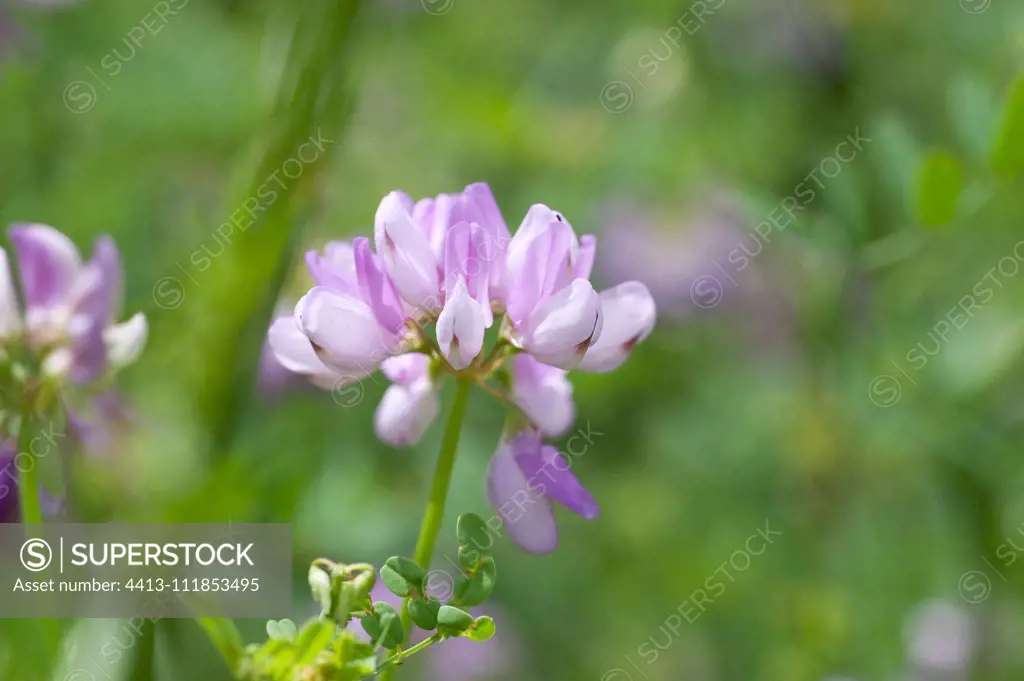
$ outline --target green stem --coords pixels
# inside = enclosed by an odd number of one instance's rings
[[[445,504],[463,422],[473,382],[470,378],[459,378],[456,382],[456,394],[450,415],[445,428],[441,449],[436,465],[431,492],[426,509],[414,555],[415,562],[428,570],[443,520]],[[411,624],[411,620],[408,610],[408,600],[406,600],[401,617],[404,631],[408,634]],[[388,666],[381,676],[381,681],[388,681],[393,675],[395,666]]]
[[[210,640],[219,652],[233,674],[237,671],[239,662],[244,652],[244,644],[241,635],[233,621],[227,618],[197,618],[196,622],[207,634]]]
[[[439,634],[435,634],[414,646],[404,651],[399,652],[384,662],[378,669],[378,674],[401,663],[406,659],[419,652],[439,642],[443,639],[443,635]]]
[[[25,526],[26,535],[30,538],[41,535],[41,525],[43,521],[39,489],[38,468],[31,446],[32,435],[31,420],[31,411],[23,412],[19,429],[18,452],[27,457],[29,461],[18,467],[19,473],[19,495],[21,515],[21,519]]]

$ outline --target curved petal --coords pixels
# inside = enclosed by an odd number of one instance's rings
[[[517,449],[533,450],[539,447],[539,434],[520,434],[500,445],[492,458],[488,468],[487,491],[489,501],[498,514],[513,541],[524,550],[537,554],[551,553],[557,545],[558,539],[557,527],[550,502],[531,488],[531,483],[518,464],[516,454]]]
[[[368,239],[361,237],[353,241],[356,273],[361,298],[368,303],[375,317],[382,327],[396,336],[404,324],[405,317],[400,299],[394,285],[385,273],[380,263],[380,259],[371,251]]]
[[[576,368],[589,348],[602,334],[601,300],[588,281],[576,278],[572,284],[539,304],[526,322],[523,343],[525,349],[539,361],[566,370]]]
[[[370,307],[363,301],[331,291],[322,287],[314,287],[297,304],[295,314],[300,331],[311,341],[318,357],[330,368],[344,375],[368,374],[375,370],[377,365],[397,349],[397,343],[377,322]]]
[[[20,224],[11,228],[10,237],[17,253],[26,308],[48,308],[63,302],[82,267],[81,257],[73,242],[65,235],[52,227],[40,224]]]
[[[268,331],[267,341],[275,359],[283,367],[291,372],[308,376],[332,373],[318,357],[309,338],[299,329],[296,318],[292,316],[277,318],[271,325]]]
[[[544,206],[538,205],[533,207],[510,245],[507,258],[508,276],[506,296],[508,313],[514,326],[519,327],[541,301],[569,284],[575,239],[571,226],[558,214]],[[520,240],[520,233],[526,234]]]
[[[566,378],[566,371],[540,363],[527,354],[519,354],[513,360],[513,385],[512,396],[513,400],[546,437],[557,437],[565,433],[571,425],[575,416],[572,385]]]
[[[562,457],[554,447],[544,446],[537,451],[529,450],[520,452],[517,456],[517,461],[524,475],[537,487],[542,486],[544,495],[550,499],[559,503],[574,513],[586,519],[596,518],[600,510],[595,499],[579,482],[571,471],[566,459]]]
[[[457,370],[467,368],[479,354],[483,345],[485,329],[485,316],[479,303],[470,297],[464,281],[460,278],[457,282],[452,295],[447,301],[437,321],[436,328],[437,339],[441,350],[453,368]]]
[[[317,285],[333,289],[339,292],[354,296],[358,296],[358,287],[356,283],[356,272],[354,248],[351,243],[340,241],[331,241],[325,245],[322,255],[315,250],[306,251],[305,260],[310,273]]]
[[[436,418],[439,410],[439,401],[433,385],[428,379],[424,378],[408,386],[397,384],[391,385],[385,392],[374,416],[375,432],[381,440],[396,447],[413,445],[419,441],[423,434]]]
[[[10,338],[20,333],[22,326],[20,307],[14,285],[6,250],[0,247],[0,339]]]
[[[391,381],[404,385],[409,385],[418,380],[428,376],[430,360],[428,355],[416,352],[410,352],[386,359],[381,365],[381,371]]]
[[[377,211],[375,221],[375,247],[383,262],[385,270],[394,282],[398,292],[407,303],[414,306],[423,306],[424,302],[437,294],[440,283],[438,263],[427,236],[415,223],[410,212],[412,208],[407,197],[397,192],[392,192],[383,199]]]
[[[580,364],[579,369],[594,372],[605,372],[613,370],[623,363],[634,346],[646,339],[652,331],[656,320],[656,308],[654,300],[645,285],[636,281],[629,281],[602,292],[600,296],[604,321],[602,334],[590,347]]]
[[[132,316],[129,320],[105,329],[103,335],[110,365],[115,369],[130,365],[136,361],[144,349],[148,336],[148,324],[145,315],[140,312]]]

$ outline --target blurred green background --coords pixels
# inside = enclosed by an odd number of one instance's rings
[[[1024,464],[1022,276],[1021,135],[1007,102],[1024,58],[1024,4],[1011,0],[719,0],[596,4],[542,1],[382,0],[361,3],[351,28],[320,65],[338,87],[302,117],[302,87],[286,92],[287,58],[319,25],[322,3],[181,0],[159,3],[91,0],[64,5],[0,2],[0,219],[45,222],[66,231],[87,251],[96,234],[113,234],[124,253],[127,309],[147,312],[153,332],[145,355],[122,379],[132,416],[103,451],[70,453],[74,515],[88,521],[273,521],[294,523],[297,620],[314,613],[304,585],[305,565],[316,556],[377,563],[414,545],[440,439],[439,424],[411,451],[394,451],[374,438],[371,417],[385,381],[335,395],[299,384],[274,390],[256,377],[260,345],[275,298],[292,303],[310,284],[299,254],[328,240],[369,233],[378,201],[395,187],[419,198],[487,180],[513,229],[533,202],[562,210],[579,233],[598,233],[598,289],[632,277],[647,282],[659,301],[659,326],[622,369],[610,375],[573,374],[579,428],[594,435],[573,470],[601,503],[601,518],[590,522],[560,512],[561,546],[539,558],[500,542],[497,639],[439,662],[444,651],[431,651],[401,670],[399,678],[594,681],[896,679],[1019,679],[1024,671],[1024,561]],[[54,655],[39,623],[0,621],[0,679],[227,679],[227,671],[194,623],[164,620],[140,636],[114,621],[64,622],[65,652]],[[273,150],[319,133],[333,142],[271,222],[226,241],[216,232],[273,166]],[[489,514],[483,477],[501,427],[501,407],[481,393],[470,406],[438,554],[452,552],[458,512]],[[747,539],[768,527],[777,534],[761,555],[746,554]],[[113,639],[124,652],[115,663],[99,649]],[[793,221],[779,220],[786,198],[800,205]],[[249,641],[262,637],[262,623],[244,622]],[[699,588],[713,594],[698,611],[691,598]]]

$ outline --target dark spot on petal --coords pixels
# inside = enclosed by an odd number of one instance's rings
[[[556,219],[560,222],[564,222],[564,220],[561,214],[559,213],[555,213],[556,217]]]
[[[387,232],[386,230],[384,233],[384,239],[385,245],[388,249],[393,251],[396,250],[396,246],[393,240]]]
[[[623,349],[627,351],[631,351],[640,341],[640,335],[637,335],[622,344]]]

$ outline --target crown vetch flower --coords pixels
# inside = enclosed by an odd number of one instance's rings
[[[528,550],[542,554],[553,549],[558,539],[550,502],[558,502],[586,518],[597,516],[597,505],[553,447],[542,445],[541,436],[556,437],[567,431],[575,415],[572,387],[565,374],[575,368],[602,373],[617,368],[652,331],[657,311],[647,287],[635,280],[598,293],[589,282],[596,254],[596,237],[578,236],[563,215],[542,204],[531,206],[518,231],[511,236],[490,188],[483,184],[470,184],[459,194],[443,194],[415,202],[398,190],[385,196],[375,215],[373,251],[367,238],[328,243],[322,253],[310,250],[305,259],[316,285],[297,303],[294,319],[278,319],[270,328],[268,343],[282,365],[324,387],[362,378],[379,369],[391,381],[374,415],[374,430],[382,440],[396,446],[416,444],[438,414],[438,376],[445,372],[479,383],[500,397],[510,411],[511,434],[491,460],[487,494],[507,524],[514,540]],[[497,343],[485,357],[484,341],[495,316],[503,316]],[[424,328],[435,322],[434,339]]]
[[[429,374],[429,357],[419,353],[407,353],[384,361],[381,367],[382,373],[393,382],[386,390],[376,411],[374,421],[375,431],[382,440],[395,446],[406,446],[418,442],[425,431],[436,418],[439,408],[436,387]]]
[[[28,347],[41,353],[44,373],[59,378],[66,377],[77,383],[90,383],[102,377],[108,370],[120,368],[136,360],[146,342],[148,327],[144,315],[138,313],[125,322],[116,323],[122,296],[122,271],[119,253],[113,241],[105,235],[96,240],[92,258],[84,264],[78,250],[68,237],[52,227],[39,224],[22,224],[13,226],[9,233],[17,255],[25,314],[21,315],[6,253],[0,254],[0,341],[23,339]]]
[[[515,543],[529,552],[540,554],[552,552],[557,544],[557,528],[551,502],[557,502],[585,519],[595,519],[599,512],[596,500],[577,480],[562,457],[554,447],[543,445],[539,431],[528,429],[517,434],[499,446],[490,463],[487,484],[488,497]]]

